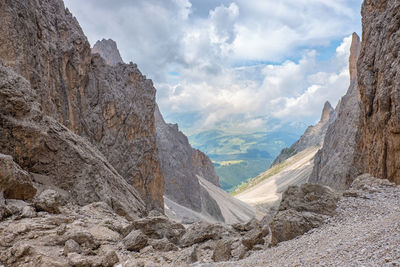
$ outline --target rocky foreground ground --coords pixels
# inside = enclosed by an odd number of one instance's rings
[[[339,201],[336,215],[327,220],[326,224],[312,230],[296,239],[280,243],[278,246],[262,251],[257,252],[242,261],[229,263],[221,263],[216,266],[400,266],[400,186],[395,187],[384,180],[355,180],[353,188],[345,192],[343,198]],[[208,264],[203,264],[202,266],[208,266]]]
[[[285,192],[278,211],[273,217],[267,216],[260,222],[254,219],[247,223],[230,225],[212,224],[201,222],[186,226],[170,220],[159,212],[152,212],[145,218],[129,220],[118,215],[104,202],[93,203],[82,207],[63,202],[54,190],[46,190],[29,203],[21,200],[0,199],[0,213],[3,219],[0,223],[0,266],[190,266],[278,266],[400,266],[400,187],[385,180],[376,179],[368,175],[363,175],[356,179],[352,187],[341,196],[327,187],[311,184],[290,187]]]

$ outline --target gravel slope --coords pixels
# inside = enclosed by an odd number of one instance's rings
[[[369,188],[358,192],[358,197],[345,197],[340,201],[337,214],[321,227],[293,240],[281,243],[276,247],[255,253],[242,261],[237,262],[214,264],[218,266],[336,266],[400,266],[400,186],[392,187]]]

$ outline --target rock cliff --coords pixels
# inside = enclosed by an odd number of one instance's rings
[[[313,147],[321,147],[326,133],[329,125],[334,121],[336,115],[334,110],[328,100],[324,105],[322,112],[320,121],[314,126],[309,126],[299,140],[297,141],[288,148],[284,148],[274,161],[271,166],[273,166],[282,162],[300,152],[308,148]]]
[[[0,2],[0,57],[10,66],[29,81],[44,114],[52,117],[67,127],[74,133],[87,138],[93,144],[104,154],[106,158],[126,181],[138,190],[149,208],[163,209],[163,179],[158,158],[155,134],[154,115],[156,91],[151,82],[143,76],[134,64],[113,66],[108,66],[100,56],[91,54],[90,46],[77,21],[64,6],[62,0],[31,1],[7,0]]]
[[[361,120],[360,124],[361,132],[360,144],[355,150],[361,157],[361,173],[367,172],[379,178],[386,178],[400,185],[400,67],[400,59],[399,55],[400,47],[400,18],[399,14],[400,2],[395,0],[379,0],[375,1],[365,0],[362,6],[362,21],[363,29],[360,57],[357,64],[358,78],[358,88],[361,100]]]
[[[84,139],[74,134],[67,128],[52,118],[44,115],[40,109],[40,105],[36,100],[36,93],[31,88],[29,82],[0,61],[0,123],[0,191],[5,199],[15,199],[31,201],[37,194],[46,189],[51,188],[59,192],[63,202],[84,205],[98,201],[104,201],[119,214],[130,219],[137,218],[145,214],[145,206],[137,191],[125,181],[107,161],[102,154]]]
[[[337,115],[335,121],[329,126],[325,137],[323,146],[315,157],[313,171],[310,177],[310,182],[321,183],[337,189],[344,189],[350,185],[353,179],[360,174],[359,154],[356,149],[360,139],[360,99],[357,90],[357,69],[355,68],[360,49],[360,40],[357,34],[353,33],[349,59],[350,79],[351,79],[349,88],[345,96],[343,96],[336,108]]]

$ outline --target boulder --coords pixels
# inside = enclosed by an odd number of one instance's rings
[[[155,250],[167,252],[170,251],[177,251],[178,249],[178,247],[165,238],[161,239],[154,239],[149,241],[149,243]]]
[[[212,224],[205,222],[197,222],[189,227],[186,232],[182,237],[180,243],[181,246],[186,247],[212,239],[215,240],[221,239],[223,237],[228,237],[235,233],[231,230],[225,226],[218,224]]]
[[[270,225],[272,235],[271,240],[271,245],[275,245],[280,242],[292,239],[305,233],[313,228],[319,227],[327,217],[334,214],[339,198],[337,194],[329,188],[325,186],[313,184],[304,184],[301,186],[290,186],[283,194],[282,200],[278,212],[274,217]]]
[[[148,244],[148,240],[147,236],[143,234],[140,230],[135,230],[131,232],[130,232],[122,241],[126,249],[132,251],[139,251],[143,248]]]
[[[216,243],[216,245],[212,255],[212,260],[215,262],[226,261],[230,260],[232,256],[231,251],[232,253],[232,240],[228,239],[223,239],[225,240],[218,240]]]
[[[34,199],[34,203],[37,210],[40,211],[44,211],[57,214],[60,213],[61,199],[61,197],[59,193],[53,190],[49,189],[47,189],[41,193]]]
[[[80,246],[75,240],[71,239],[70,239],[65,242],[63,253],[64,255],[68,255],[70,253],[81,253],[82,250]]]
[[[155,239],[159,239],[166,238],[174,244],[178,244],[181,237],[185,232],[185,229],[183,225],[170,220],[164,216],[156,216],[154,217],[148,217],[136,220],[132,223],[131,229],[141,230],[145,235],[151,238]]]
[[[117,254],[114,250],[110,250],[110,251],[105,252],[105,254],[102,258],[101,265],[103,267],[111,267],[118,263],[119,261],[118,255]]]

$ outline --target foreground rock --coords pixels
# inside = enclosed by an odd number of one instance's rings
[[[333,215],[339,199],[338,195],[328,187],[315,184],[304,184],[299,187],[297,186],[291,186],[284,192],[278,213],[274,217],[270,226],[272,234],[271,240],[271,244],[275,245],[283,241],[290,240],[307,232],[312,229],[320,226],[328,217]]]
[[[261,266],[361,266],[396,266],[400,264],[399,257],[400,253],[398,245],[400,241],[400,224],[398,218],[400,218],[400,187],[383,179],[376,179],[367,174],[367,178],[356,178],[351,189],[360,196],[342,198],[338,203],[335,215],[327,220],[324,224],[292,240],[280,243],[279,245],[263,251],[255,252],[243,260],[235,262],[214,264],[203,264],[198,266],[230,266],[234,267]]]

